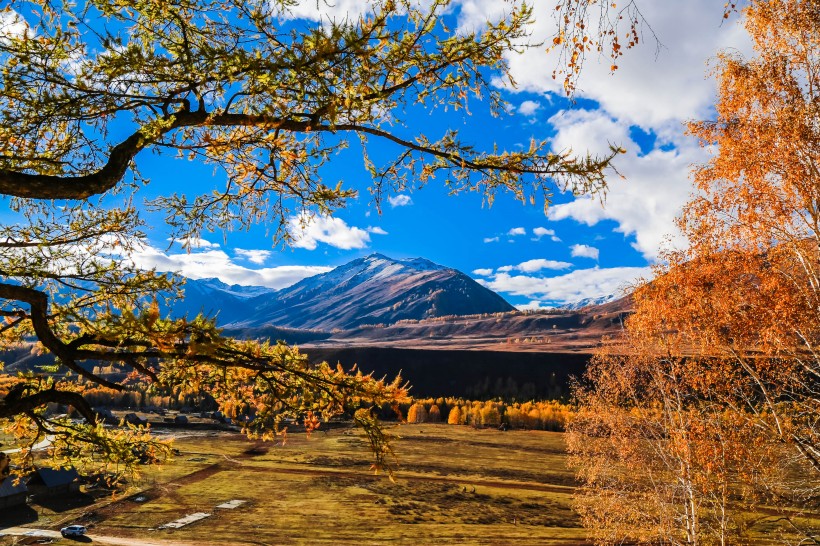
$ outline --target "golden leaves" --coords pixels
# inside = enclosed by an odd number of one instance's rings
[[[718,73],[717,120],[691,123],[688,130],[714,151],[710,162],[694,170],[699,194],[686,207],[679,224],[690,245],[684,250],[667,252],[655,278],[634,292],[635,313],[626,321],[626,338],[601,351],[586,374],[590,385],[577,389],[583,417],[574,421],[569,442],[584,482],[580,503],[585,521],[603,541],[641,536],[650,541],[674,541],[678,535],[699,541],[742,540],[736,533],[744,517],[730,499],[741,498],[749,507],[760,501],[760,490],[774,487],[795,499],[803,499],[820,471],[815,457],[820,441],[816,418],[820,402],[815,389],[820,372],[817,343],[820,338],[820,212],[820,173],[816,166],[818,130],[817,90],[811,82],[820,56],[820,29],[812,3],[776,0],[749,4],[746,23],[758,56],[746,60],[730,54],[721,55]],[[640,502],[641,514],[630,509],[627,502]]]

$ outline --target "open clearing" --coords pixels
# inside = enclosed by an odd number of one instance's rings
[[[498,431],[439,425],[396,425],[390,431],[402,437],[394,443],[401,462],[394,482],[369,470],[371,459],[365,443],[355,430],[341,429],[315,433],[308,439],[302,434],[290,434],[285,445],[250,442],[241,435],[220,432],[182,435],[174,443],[181,453],[164,468],[147,472],[139,486],[126,496],[89,499],[80,506],[32,506],[1,527],[13,525],[54,531],[69,523],[87,524],[92,542],[113,544],[122,539],[144,544],[357,544],[493,544],[574,545],[587,544],[579,520],[570,507],[573,476],[566,464],[562,434],[539,431]],[[160,527],[199,512],[212,515],[174,530]],[[34,544],[37,537],[5,536],[1,544]],[[217,508],[225,502],[245,500],[233,509]],[[52,543],[77,543],[55,536]]]

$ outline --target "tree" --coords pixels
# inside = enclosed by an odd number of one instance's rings
[[[437,404],[433,404],[430,408],[428,412],[428,421],[433,423],[437,423],[441,421],[441,412]]]
[[[820,477],[820,425],[814,417],[820,410],[820,360],[817,356],[818,314],[820,299],[820,213],[817,208],[820,185],[818,166],[818,70],[820,66],[820,25],[815,4],[796,0],[751,3],[745,11],[747,30],[752,38],[757,56],[747,61],[732,52],[719,56],[717,120],[690,124],[690,132],[717,151],[709,163],[695,170],[695,185],[702,194],[686,207],[680,223],[690,242],[688,250],[669,254],[669,266],[659,284],[648,286],[639,299],[645,307],[646,297],[658,300],[653,312],[640,315],[658,330],[660,316],[682,338],[696,345],[699,354],[717,358],[731,369],[731,375],[717,378],[711,391],[747,410],[757,426],[764,426],[780,440],[793,446]],[[657,291],[671,288],[664,296]]]
[[[782,449],[766,437],[759,428],[749,427],[745,417],[718,401],[710,400],[702,390],[703,362],[659,352],[657,345],[630,338],[626,346],[614,344],[598,353],[589,367],[586,384],[575,390],[579,409],[568,425],[568,448],[582,484],[575,495],[575,505],[591,535],[600,544],[631,542],[682,545],[711,544],[745,544],[754,542],[748,510],[765,501],[769,509],[783,504],[782,489],[773,494],[771,484],[783,484],[790,472]],[[768,523],[790,538],[788,525],[774,520]]]
[[[484,426],[491,426],[495,427],[501,425],[501,413],[497,404],[492,401],[486,401],[480,411],[480,423]]]
[[[739,520],[737,504],[722,501],[705,511],[703,499],[742,496],[752,502],[764,498],[768,504],[798,506],[818,493],[820,470],[820,361],[817,347],[820,301],[820,234],[818,150],[818,77],[820,66],[820,25],[815,4],[798,0],[751,1],[744,10],[746,27],[754,43],[755,57],[747,60],[732,52],[719,55],[717,120],[691,123],[688,130],[714,151],[709,163],[696,167],[694,178],[698,194],[685,208],[679,224],[689,241],[687,249],[667,252],[653,279],[634,291],[635,314],[627,320],[627,342],[619,353],[602,355],[587,374],[588,384],[578,389],[584,417],[573,422],[571,446],[585,487],[581,500],[587,511],[587,523],[606,540],[628,536],[624,491],[641,496],[651,508],[651,524],[661,521],[662,507],[672,505],[689,518],[668,529],[683,542],[717,540],[721,521]],[[659,468],[674,456],[673,471],[665,476],[653,473],[651,483],[637,472],[628,473],[632,458],[653,452],[646,468]],[[688,484],[696,510],[683,511],[682,496],[665,498],[649,487]],[[627,444],[652,446],[635,454]],[[780,517],[798,532],[800,524]]]
[[[617,150],[604,157],[573,157],[534,140],[526,151],[477,151],[452,131],[433,139],[401,121],[406,108],[466,107],[468,98],[484,99],[493,113],[503,114],[504,102],[488,82],[488,74],[505,75],[504,55],[525,38],[532,11],[524,5],[472,35],[449,30],[440,16],[449,8],[446,0],[421,8],[408,0],[376,0],[363,18],[314,24],[288,22],[288,0],[140,0],[129,2],[94,0],[79,4],[48,0],[13,0],[0,12],[0,194],[8,196],[17,219],[0,227],[0,311],[6,322],[0,331],[5,347],[28,342],[56,356],[59,373],[22,376],[0,402],[0,415],[10,430],[33,443],[46,434],[53,438],[53,453],[100,464],[132,464],[150,454],[161,458],[167,448],[140,430],[114,432],[102,426],[82,395],[83,385],[62,375],[67,371],[86,382],[122,391],[139,381],[159,393],[212,395],[226,415],[239,418],[248,433],[268,438],[286,417],[300,418],[310,430],[321,419],[351,411],[367,433],[381,465],[390,448],[367,408],[404,401],[406,392],[399,380],[387,382],[329,366],[310,366],[305,356],[289,347],[226,338],[205,316],[176,321],[160,316],[156,298],[177,294],[181,282],[172,276],[139,270],[127,257],[144,239],[141,209],[164,211],[173,237],[189,244],[203,232],[268,223],[278,241],[288,241],[287,219],[294,211],[307,222],[314,214],[329,215],[356,195],[352,189],[324,184],[320,169],[351,135],[361,142],[376,202],[386,193],[422,185],[441,173],[453,192],[478,190],[489,200],[504,190],[525,202],[547,201],[553,187],[590,194],[603,190],[605,173]],[[155,196],[139,206],[140,191],[149,183],[138,170],[140,156],[149,150],[211,164],[225,175],[225,187],[189,197],[166,187],[152,189]],[[395,144],[396,157],[379,166],[367,155],[368,138]],[[44,411],[49,402],[73,406],[85,419],[85,425],[56,419]],[[128,373],[128,381],[113,381],[93,373],[93,363],[114,364]]]
[[[451,425],[456,425],[463,424],[463,418],[461,408],[457,405],[453,405],[448,415],[447,423]]]
[[[407,416],[407,422],[415,424],[420,423],[426,422],[428,419],[428,413],[423,403],[416,402],[409,408]]]

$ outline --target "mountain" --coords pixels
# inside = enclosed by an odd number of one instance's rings
[[[173,303],[170,310],[172,315],[178,317],[185,316],[192,317],[200,313],[217,317],[219,324],[227,324],[245,318],[253,309],[253,305],[248,303],[255,298],[273,295],[277,291],[271,288],[255,286],[229,285],[215,278],[187,279],[184,288],[184,298]]]
[[[579,310],[556,309],[461,316],[415,321],[407,321],[385,326],[364,326],[335,332],[327,338],[314,340],[302,345],[308,347],[335,350],[351,347],[371,347],[417,349],[480,350],[510,352],[589,353],[599,346],[603,337],[616,337],[623,333],[624,320],[634,311],[630,295],[604,304],[585,306]]]
[[[348,329],[370,324],[390,324],[407,319],[416,320],[453,315],[462,315],[513,311],[513,307],[500,296],[459,271],[439,265],[422,258],[395,260],[379,254],[354,260],[329,272],[305,279],[289,287],[273,293],[256,296],[245,303],[253,309],[246,317],[230,322],[229,327],[257,327],[265,325],[305,329]]]
[[[601,305],[618,300],[622,297],[616,294],[610,294],[602,296],[585,298],[578,301],[559,306],[558,309],[562,309],[572,311],[579,310],[588,307]]]

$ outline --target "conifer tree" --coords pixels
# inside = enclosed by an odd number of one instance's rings
[[[459,405],[454,405],[451,409],[448,416],[447,423],[451,425],[456,425],[463,424],[463,415]]]

